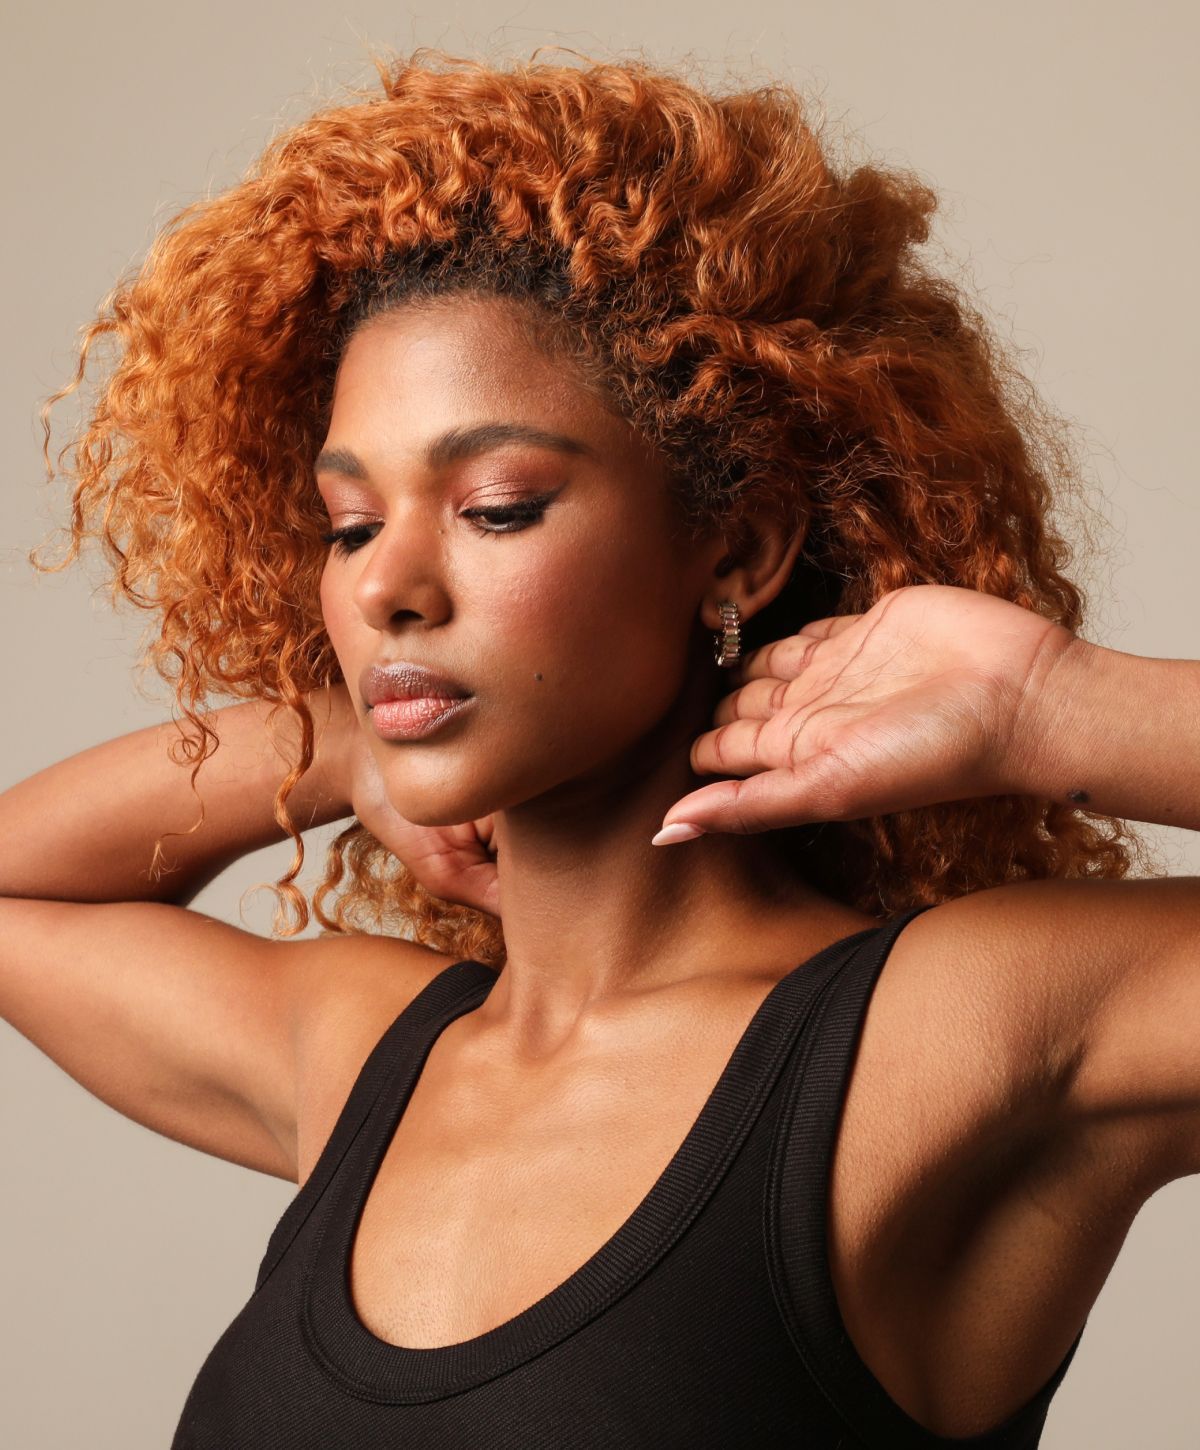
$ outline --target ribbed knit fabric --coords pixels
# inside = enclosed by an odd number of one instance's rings
[[[405,1348],[379,1340],[357,1319],[348,1288],[349,1251],[368,1191],[428,1053],[446,1024],[483,1001],[497,974],[476,961],[460,960],[433,978],[381,1037],[359,1074],[317,1165],[284,1212],[269,1241],[251,1297],[207,1356],[184,1406],[170,1450],[397,1450],[401,1447],[471,1450],[705,1450],[709,1447],[794,1446],[810,1450],[1028,1449],[1037,1445],[1049,1404],[1079,1344],[1079,1336],[1044,1387],[1000,1428],[970,1438],[945,1438],[928,1432],[892,1400],[855,1351],[840,1317],[825,1249],[825,1203],[837,1125],[863,1015],[891,945],[920,906],[828,946],[777,982],[757,1009],[689,1133],[635,1212],[593,1256],[558,1287],[511,1320],[471,1340],[438,1348]]]

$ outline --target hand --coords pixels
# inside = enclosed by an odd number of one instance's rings
[[[1059,654],[1077,640],[1070,630],[1005,599],[958,586],[918,585],[891,590],[864,613],[815,620],[796,633],[752,652],[742,664],[742,686],[721,701],[713,717],[717,727],[695,739],[690,762],[695,773],[746,777],[703,786],[669,808],[663,825],[688,822],[706,831],[749,833],[819,821],[854,820],[942,802],[1019,791],[1019,720],[1031,714],[1029,697]]]
[[[350,799],[356,816],[411,872],[425,889],[441,900],[462,904],[499,918],[500,913],[497,865],[492,843],[494,817],[490,815],[470,823],[448,826],[421,826],[405,820],[391,805],[379,770],[361,727],[357,727],[346,743],[346,765]]]

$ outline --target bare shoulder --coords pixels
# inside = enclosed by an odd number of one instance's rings
[[[296,1014],[296,1075],[297,1183],[303,1183],[319,1156],[365,1060],[389,1026],[430,981],[459,959],[405,939],[359,934],[322,937],[309,942],[303,993]]]

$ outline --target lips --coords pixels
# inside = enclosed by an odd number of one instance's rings
[[[360,692],[368,708],[389,701],[428,697],[446,699],[468,698],[471,692],[458,682],[418,664],[406,661],[369,665],[360,678]]]

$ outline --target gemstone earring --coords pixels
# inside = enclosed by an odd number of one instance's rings
[[[722,629],[714,634],[714,654],[716,665],[724,667],[729,667],[737,664],[741,654],[741,624],[740,611],[736,602],[724,601],[719,607],[722,618]]]

